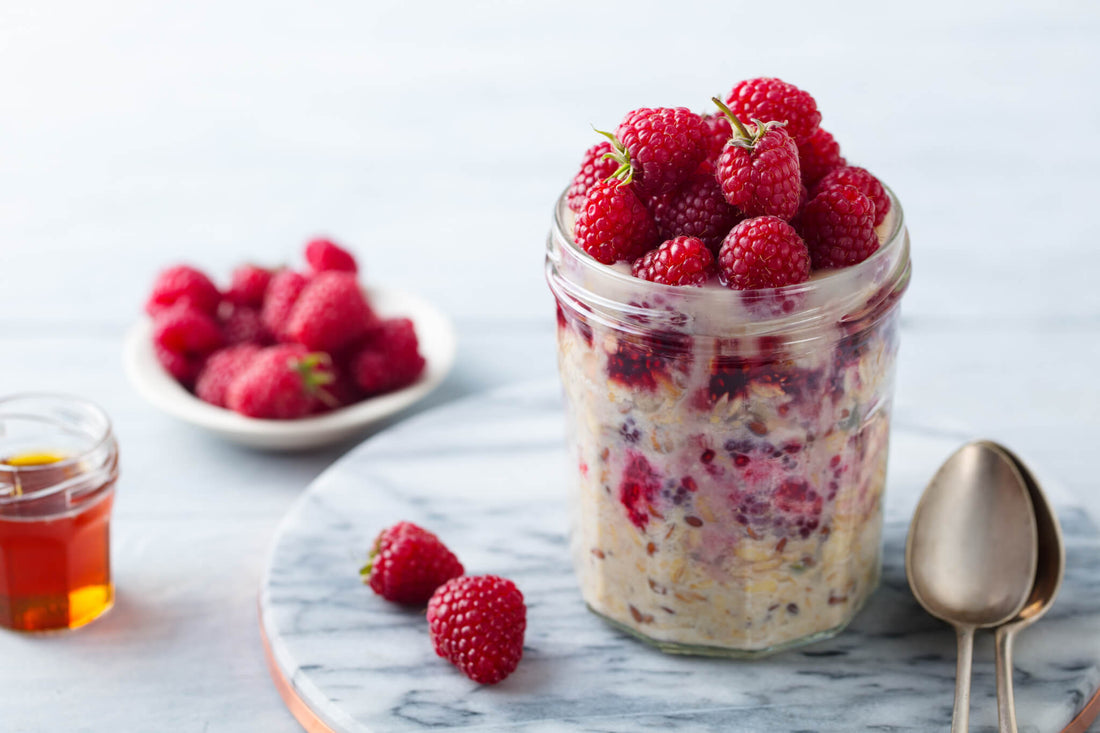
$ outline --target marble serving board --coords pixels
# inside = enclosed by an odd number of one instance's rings
[[[952,629],[924,613],[908,591],[903,564],[905,529],[920,492],[940,462],[966,438],[926,426],[895,425],[891,446],[883,582],[866,608],[843,634],[831,640],[762,660],[740,661],[668,656],[618,632],[585,609],[571,570],[566,538],[566,469],[560,389],[550,382],[489,393],[427,413],[366,442],[317,479],[280,525],[261,589],[261,625],[275,679],[292,710],[310,731],[373,732],[432,730],[549,732],[946,730],[951,719],[956,643]],[[493,688],[473,684],[431,651],[423,610],[408,610],[385,602],[360,583],[357,572],[378,530],[403,518],[436,530],[462,559],[469,573],[498,573],[516,580],[528,602],[528,628],[523,661],[511,677]],[[1021,731],[1061,732],[1100,685],[1100,532],[1083,510],[1039,472],[1057,507],[1067,542],[1067,573],[1061,594],[1046,618],[1017,638],[1016,698]],[[971,731],[997,729],[991,635],[982,634],[975,651]]]

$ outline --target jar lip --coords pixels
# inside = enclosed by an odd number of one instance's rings
[[[59,461],[46,464],[30,466],[16,466],[4,463],[0,456],[0,468],[16,473],[32,473],[36,471],[55,470],[77,464],[104,447],[113,437],[113,426],[106,412],[97,404],[84,398],[64,393],[40,392],[23,392],[0,397],[0,420],[6,417],[31,417],[30,415],[17,413],[5,414],[4,409],[10,405],[27,400],[46,400],[83,410],[101,424],[97,435],[93,435],[93,443],[88,447]]]
[[[883,184],[885,191],[891,202],[888,218],[892,226],[885,240],[872,255],[857,264],[832,270],[822,277],[804,282],[775,288],[748,290],[729,289],[734,297],[742,297],[768,294],[774,296],[791,295],[833,282],[845,277],[853,277],[862,272],[874,271],[881,261],[888,258],[903,245],[906,232],[904,212],[893,190]],[[578,246],[565,223],[565,213],[568,209],[568,188],[558,198],[554,212],[554,235],[568,246],[582,265],[616,282],[634,287],[651,288],[654,293],[675,294],[680,297],[689,297],[692,291],[703,292],[707,289],[662,284],[646,281],[599,262]]]

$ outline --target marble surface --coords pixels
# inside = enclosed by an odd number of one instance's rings
[[[473,397],[411,420],[355,450],[319,477],[280,525],[261,594],[261,620],[280,669],[309,707],[335,730],[358,733],[431,729],[541,731],[739,730],[751,731],[884,729],[909,732],[949,726],[954,686],[955,640],[950,628],[925,614],[909,593],[903,566],[905,533],[913,507],[933,468],[958,446],[958,436],[939,425],[895,425],[888,482],[883,582],[864,612],[837,638],[752,663],[664,655],[611,628],[586,610],[572,574],[566,540],[566,465],[560,388],[552,381],[518,386]],[[375,533],[404,518],[438,532],[472,573],[498,573],[514,579],[526,596],[529,612],[524,658],[514,676],[492,688],[474,685],[432,652],[422,610],[400,608],[381,599],[360,583],[356,572]],[[1057,484],[1049,484],[1068,541],[1065,587],[1046,618],[1018,640],[1017,708],[1023,731],[1059,732],[1100,685],[1100,569],[1093,560],[1100,547],[1099,529]],[[980,636],[973,682],[972,731],[996,730],[996,707],[990,634]]]
[[[0,392],[63,390],[96,400],[112,415],[123,451],[112,537],[118,604],[108,616],[76,633],[49,637],[0,636],[0,730],[17,733],[155,730],[161,733],[293,733],[301,730],[271,685],[256,621],[256,592],[275,528],[304,487],[354,443],[302,455],[262,454],[235,448],[148,407],[123,379],[121,345],[154,273],[169,261],[187,258],[223,276],[242,259],[295,262],[303,239],[323,230],[355,247],[372,282],[423,295],[454,318],[460,341],[455,371],[420,410],[509,382],[554,377],[554,319],[540,264],[553,202],[594,137],[589,124],[612,124],[638,104],[700,104],[744,76],[778,74],[813,91],[847,155],[881,175],[901,197],[913,239],[914,279],[903,306],[896,410],[900,421],[1002,440],[1056,478],[1100,517],[1095,445],[1100,444],[1100,311],[1098,221],[1089,208],[1100,194],[1100,147],[1080,141],[1100,128],[1100,5],[1083,0],[1055,3],[954,2],[887,3],[858,0],[792,5],[783,35],[742,31],[756,3],[722,6],[703,0],[606,2],[514,3],[506,0],[292,3],[221,0],[167,3],[46,1],[0,3],[0,218]],[[1069,134],[1044,134],[1033,119],[1048,114],[1066,122]],[[950,119],[956,134],[935,134]]]

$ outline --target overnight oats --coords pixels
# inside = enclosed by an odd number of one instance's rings
[[[583,597],[593,612],[666,651],[737,656],[762,655],[837,633],[853,618],[878,583],[881,561],[881,531],[899,304],[910,275],[908,235],[898,201],[869,172],[846,164],[808,94],[776,79],[758,79],[738,84],[716,115],[697,115],[682,108],[638,110],[629,114],[610,141],[589,149],[582,170],[558,203],[548,245],[547,276],[558,305],[559,367],[565,395],[573,489],[571,550]]]

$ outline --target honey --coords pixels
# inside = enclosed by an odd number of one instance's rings
[[[80,627],[96,618],[113,605],[114,589],[111,581],[109,551],[109,521],[116,473],[88,472],[92,484],[80,480],[88,470],[84,464],[59,452],[33,451],[0,458],[0,486],[8,485],[10,493],[20,501],[0,505],[0,626],[21,631],[39,631]]]

